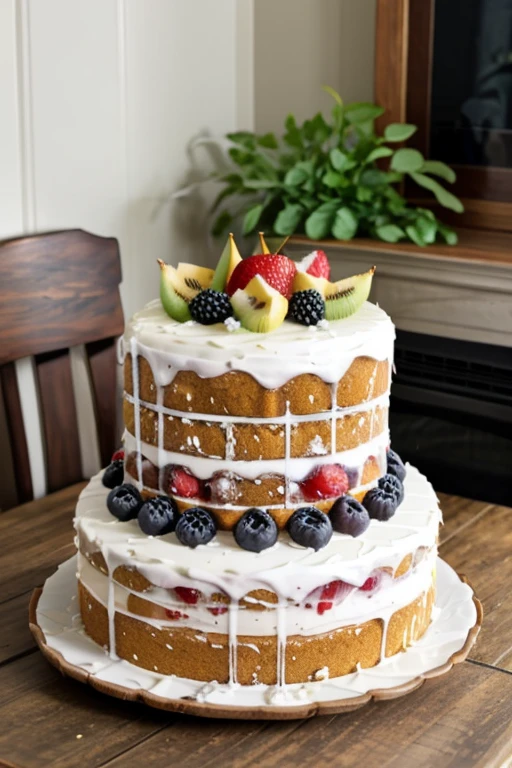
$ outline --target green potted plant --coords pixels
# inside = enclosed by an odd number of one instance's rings
[[[456,174],[445,163],[425,159],[419,151],[401,145],[417,131],[415,125],[394,123],[387,126],[382,137],[376,134],[374,122],[385,110],[371,103],[344,104],[338,93],[326,85],[325,90],[335,99],[330,121],[320,113],[299,125],[293,115],[288,115],[284,123],[285,132],[279,139],[272,133],[261,135],[246,131],[227,134],[231,146],[228,152],[233,165],[233,171],[214,174],[223,186],[214,204],[217,215],[212,232],[221,235],[237,217],[243,217],[243,234],[248,235],[259,229],[278,236],[304,234],[314,240],[329,238],[348,241],[356,236],[367,236],[390,242],[409,240],[423,247],[441,238],[451,245],[457,242],[456,233],[441,222],[431,210],[409,204],[400,191],[402,183],[407,176],[420,186],[430,191],[441,205],[457,212],[463,212],[462,203],[437,180],[453,183]],[[222,207],[230,197],[238,204],[234,211]]]

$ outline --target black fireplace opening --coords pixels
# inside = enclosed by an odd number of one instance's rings
[[[397,330],[395,350],[395,373],[393,379],[390,414],[392,446],[401,456],[427,475],[436,490],[505,505],[512,506],[512,348],[456,340]]]

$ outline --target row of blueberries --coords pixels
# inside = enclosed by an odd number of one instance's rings
[[[387,474],[380,479],[376,487],[367,492],[362,504],[349,495],[343,495],[335,501],[328,515],[313,506],[299,508],[291,516],[287,524],[288,534],[297,544],[319,550],[328,544],[334,531],[356,537],[361,535],[368,528],[371,519],[386,521],[392,517],[404,497],[403,480],[405,476],[405,467],[397,454],[390,450],[388,454]],[[111,488],[107,498],[107,506],[111,514],[123,522],[137,518],[140,529],[149,536],[158,536],[174,532],[181,543],[192,548],[206,544],[213,539],[217,531],[214,519],[209,511],[201,507],[193,507],[180,514],[175,500],[166,496],[157,496],[144,501],[137,488],[130,484],[122,483]],[[245,550],[259,552],[274,545],[278,536],[278,529],[275,521],[267,511],[259,508],[249,508],[235,525],[234,536],[237,544]],[[104,484],[108,487],[114,477],[104,475]]]

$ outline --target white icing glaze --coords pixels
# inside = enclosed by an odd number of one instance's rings
[[[388,689],[403,685],[447,663],[454,654],[462,649],[477,618],[472,591],[443,560],[437,560],[437,594],[432,623],[423,637],[404,652],[387,658],[375,667],[368,669],[360,669],[352,674],[305,684],[296,684],[277,687],[258,684],[250,686],[207,684],[187,679],[163,675],[137,667],[123,660],[112,661],[102,648],[85,635],[78,611],[75,578],[76,562],[74,557],[61,566],[46,582],[37,607],[37,621],[45,636],[46,644],[61,654],[67,662],[82,669],[99,680],[114,683],[131,691],[149,692],[164,699],[175,700],[186,697],[210,704],[247,708],[248,712],[257,707],[285,706],[291,709],[309,702],[335,702],[352,699],[375,689]]]
[[[271,389],[281,386],[295,376],[306,373],[316,374],[326,382],[333,383],[342,377],[356,357],[366,356],[379,360],[392,360],[394,335],[394,326],[385,312],[367,301],[358,312],[348,318],[330,323],[328,327],[313,330],[286,320],[278,329],[266,334],[256,334],[242,329],[230,333],[224,324],[205,326],[193,322],[179,323],[169,318],[158,299],[151,302],[128,322],[124,336],[124,352],[132,351],[135,339],[138,353],[147,359],[152,369],[157,385],[167,386],[179,370],[192,370],[202,377],[214,377],[233,370],[248,372],[263,386]]]

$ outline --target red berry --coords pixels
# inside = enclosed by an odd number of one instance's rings
[[[379,585],[380,581],[380,575],[377,573],[367,578],[363,585],[360,588],[361,591],[372,591]]]
[[[244,289],[255,275],[260,275],[271,286],[287,298],[291,297],[293,279],[296,271],[295,263],[283,254],[252,255],[241,261],[234,270],[227,285],[226,291],[230,297],[239,289]]]
[[[304,257],[299,264],[299,269],[315,277],[320,277],[330,280],[330,265],[324,250],[316,250]]]
[[[171,620],[178,620],[182,618],[187,619],[190,617],[186,614],[180,612],[180,611],[168,609],[165,609],[165,613],[167,617]]]
[[[124,460],[125,454],[125,453],[124,449],[117,449],[113,454],[111,460],[112,462],[116,460]]]
[[[229,610],[226,606],[220,606],[218,607],[210,607],[207,609],[212,615],[216,616],[224,614]]]
[[[193,605],[197,603],[201,593],[199,591],[192,588],[182,587],[176,587],[174,590],[178,597],[188,604]]]
[[[323,586],[317,606],[317,614],[322,615],[326,611],[331,609],[343,586],[345,586],[344,582],[340,580],[335,580]]]
[[[340,496],[346,493],[349,488],[349,481],[346,471],[338,464],[331,465],[323,465],[317,468],[301,483],[301,487],[304,498],[309,501]]]
[[[170,477],[168,481],[168,492],[184,498],[196,498],[200,496],[201,486],[200,481],[187,470],[182,467],[173,467],[170,473]]]

